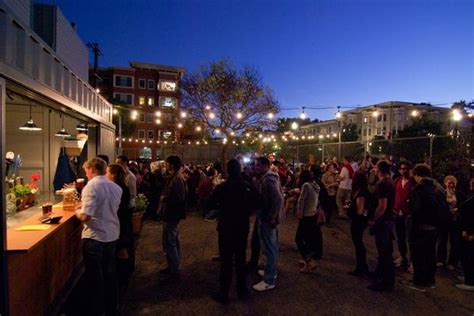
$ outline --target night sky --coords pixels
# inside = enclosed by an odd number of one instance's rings
[[[84,42],[99,42],[104,55],[100,60],[100,66],[127,66],[129,60],[185,67],[188,71],[210,61],[227,58],[237,66],[252,65],[260,71],[266,84],[272,88],[282,108],[321,107],[335,107],[330,110],[307,110],[311,118],[332,119],[337,106],[367,105],[387,101],[430,102],[434,104],[450,103],[461,99],[474,100],[474,0],[415,0],[411,1],[369,0],[258,1],[238,1],[218,0],[214,1],[114,0],[47,0],[41,2],[56,3],[71,22],[77,23],[79,33]],[[302,110],[285,110],[279,116],[297,116]]]

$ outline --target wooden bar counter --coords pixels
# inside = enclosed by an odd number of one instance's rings
[[[53,207],[53,216],[63,216],[58,224],[51,224],[47,230],[37,231],[19,231],[15,228],[26,225],[39,225],[42,214],[41,210],[35,215],[7,230],[7,252],[9,287],[9,303],[10,315],[41,315],[52,312],[51,308],[66,289],[69,281],[78,276],[82,264],[81,243],[81,237],[82,225],[73,212],[69,211],[64,211],[59,203]]]

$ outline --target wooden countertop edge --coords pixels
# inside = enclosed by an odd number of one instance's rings
[[[41,224],[39,218],[43,216],[41,212],[30,217],[20,224],[7,230],[7,245],[6,249],[7,253],[23,253],[32,251],[37,246],[49,238],[63,225],[64,225],[70,221],[76,219],[74,211],[65,211],[61,208],[55,208],[53,212],[53,216],[63,216],[59,224],[52,224],[50,229],[43,231],[17,231],[16,228],[25,225],[36,225]]]

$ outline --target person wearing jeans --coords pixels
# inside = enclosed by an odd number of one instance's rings
[[[85,270],[84,275],[87,291],[88,315],[114,315],[117,305],[117,286],[115,262],[115,244],[119,237],[120,229],[119,219],[117,214],[121,200],[122,190],[120,186],[111,181],[105,176],[106,170],[106,163],[101,158],[94,158],[85,162],[83,166],[89,181],[82,191],[82,202],[80,207],[76,212],[76,216],[84,225],[82,233],[82,250]]]
[[[180,259],[180,245],[178,227],[180,220],[185,218],[187,189],[185,180],[181,173],[181,159],[177,156],[169,156],[166,161],[167,166],[170,176],[166,184],[160,199],[160,203],[159,210],[162,214],[163,222],[163,248],[166,254],[167,264],[167,268],[160,270],[162,276],[176,277],[179,275]]]
[[[348,219],[345,209],[346,202],[350,200],[351,194],[352,182],[352,178],[354,174],[354,171],[350,163],[351,159],[352,158],[346,157],[344,159],[344,163],[338,178],[340,182],[337,191],[336,196],[336,200],[338,211],[338,218]]]
[[[264,157],[259,157],[256,162],[256,171],[261,177],[258,187],[259,194],[263,204],[261,209],[258,211],[259,223],[259,229],[258,231],[261,243],[261,250],[266,259],[265,269],[259,272],[263,276],[263,280],[252,287],[257,291],[266,291],[274,288],[277,269],[278,251],[278,237],[277,226],[280,222],[283,211],[283,196],[278,175],[270,170],[270,163],[268,159]]]

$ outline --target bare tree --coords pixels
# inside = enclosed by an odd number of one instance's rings
[[[263,85],[261,76],[257,70],[251,67],[245,67],[238,71],[232,64],[225,60],[221,60],[202,66],[195,72],[187,74],[181,83],[181,107],[198,124],[203,124],[200,128],[205,129],[212,135],[216,137],[221,137],[224,143],[222,148],[221,157],[222,162],[226,161],[229,147],[233,138],[245,133],[274,127],[273,115],[279,112],[279,106],[271,89]]]

